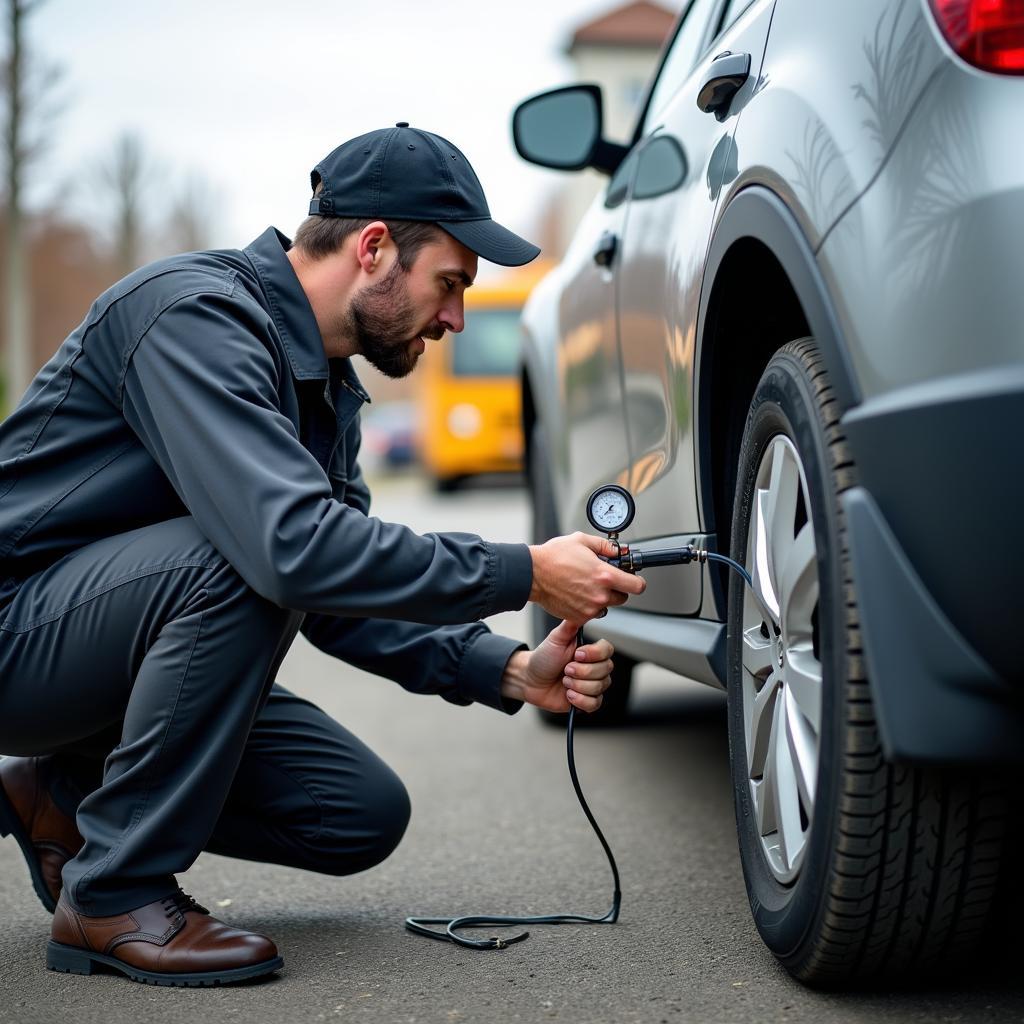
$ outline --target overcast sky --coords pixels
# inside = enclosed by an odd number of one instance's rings
[[[510,112],[528,94],[572,81],[564,47],[575,26],[617,5],[614,0],[521,0],[500,4],[479,0],[331,2],[327,0],[161,0],[47,0],[31,19],[28,38],[39,55],[63,66],[63,110],[54,119],[47,159],[35,168],[29,198],[34,205],[65,200],[76,215],[94,223],[102,219],[93,169],[108,154],[111,142],[125,129],[139,132],[159,165],[146,202],[155,215],[167,208],[171,190],[189,170],[201,172],[222,198],[211,244],[242,246],[271,222],[290,235],[307,210],[310,168],[342,140],[404,120],[447,137],[467,154],[483,182],[494,217],[527,235],[535,224],[542,198],[557,182],[558,174],[528,166],[515,156],[510,139]]]

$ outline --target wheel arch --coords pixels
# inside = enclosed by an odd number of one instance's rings
[[[758,380],[773,354],[787,342],[811,333],[817,342],[843,412],[860,402],[860,393],[840,332],[832,303],[810,246],[792,213],[774,193],[760,185],[742,189],[729,203],[719,219],[709,247],[697,322],[695,442],[701,515],[705,531],[716,534],[719,551],[728,551],[736,462],[746,414]],[[723,588],[715,596],[718,608],[724,608]]]

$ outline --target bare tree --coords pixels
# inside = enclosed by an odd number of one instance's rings
[[[115,268],[118,275],[123,276],[136,268],[143,262],[144,228],[142,209],[143,186],[150,174],[149,160],[140,137],[133,132],[125,132],[117,140],[110,158],[99,169],[100,183],[110,196],[113,205],[112,230]]]
[[[209,180],[194,171],[186,177],[173,203],[166,227],[166,240],[169,249],[174,252],[193,251],[208,248],[216,228],[218,197]]]
[[[43,0],[6,0],[8,47],[3,64],[4,106],[3,145],[5,196],[6,272],[4,286],[4,332],[6,340],[6,372],[5,405],[13,407],[28,386],[32,371],[30,286],[27,254],[23,187],[27,168],[42,148],[41,128],[54,111],[47,108],[47,98],[60,74],[57,68],[34,59],[28,51],[24,37],[26,20]]]

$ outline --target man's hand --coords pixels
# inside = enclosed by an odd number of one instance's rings
[[[626,572],[601,561],[598,556],[615,557],[618,552],[617,546],[607,539],[578,532],[571,535],[553,538],[544,544],[529,546],[533,562],[533,585],[528,599],[539,604],[554,617],[573,622],[585,622],[599,615],[607,606],[624,604],[629,595],[643,593],[647,583],[640,577]]]
[[[584,712],[596,711],[602,703],[602,695],[611,683],[613,645],[605,639],[576,648],[577,626],[568,621],[562,621],[533,652],[515,652],[509,660],[501,686],[502,696],[525,701],[548,711],[565,713],[573,706]]]

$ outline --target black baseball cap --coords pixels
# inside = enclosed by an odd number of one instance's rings
[[[451,143],[438,135],[410,127],[407,122],[398,122],[395,127],[373,131],[343,143],[317,164],[311,173],[312,187],[322,184],[322,191],[310,202],[309,213],[316,215],[434,222],[477,255],[502,266],[519,266],[534,260],[540,249],[493,220],[481,185],[467,158]]]

